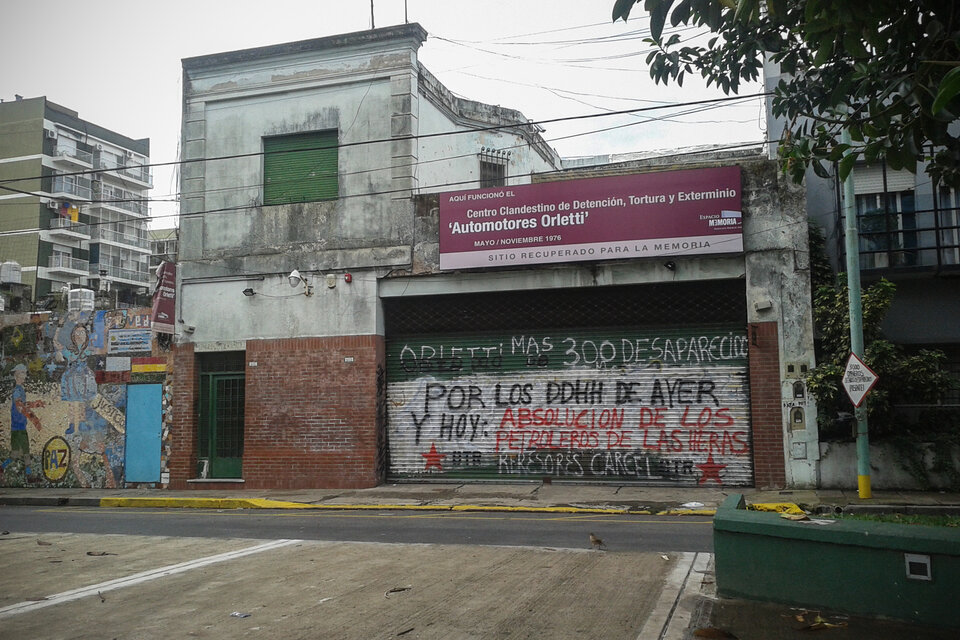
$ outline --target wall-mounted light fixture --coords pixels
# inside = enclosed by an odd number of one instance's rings
[[[291,287],[296,288],[303,284],[304,288],[304,295],[308,296],[312,295],[312,285],[309,284],[304,276],[302,276],[298,270],[294,269],[288,276],[288,280]]]
[[[244,296],[251,297],[257,294],[256,293],[252,288],[247,288],[242,291],[242,292]]]
[[[667,269],[673,272],[676,268],[676,264],[674,261],[670,260],[670,261],[665,262],[663,266]]]

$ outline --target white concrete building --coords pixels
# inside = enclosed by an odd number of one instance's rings
[[[170,470],[172,488],[224,483],[253,487],[371,486],[387,478],[486,478],[812,487],[817,477],[816,413],[800,379],[813,362],[805,215],[802,193],[784,181],[758,150],[742,154],[696,156],[681,164],[664,159],[562,170],[561,161],[526,117],[515,111],[455,97],[417,61],[417,52],[427,33],[413,24],[184,60],[180,274]]]

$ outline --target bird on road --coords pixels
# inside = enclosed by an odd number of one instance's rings
[[[591,532],[589,535],[589,539],[592,546],[598,550],[602,549],[600,548],[606,549],[606,546],[602,539],[601,539]]]

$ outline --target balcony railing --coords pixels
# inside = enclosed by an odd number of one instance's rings
[[[125,234],[99,226],[92,234],[92,239],[97,239],[137,247],[143,249],[150,249],[150,242],[148,238],[129,234]]]
[[[146,215],[147,211],[147,206],[142,196],[136,193],[104,185],[101,190],[99,199],[101,205],[113,207],[142,216]]]
[[[53,193],[62,193],[71,194],[88,200],[92,198],[91,180],[74,176],[55,176],[53,182]]]
[[[960,268],[960,209],[947,209],[884,213],[880,211],[869,212],[858,217],[860,245],[859,249],[861,269],[942,268]]]
[[[76,159],[88,165],[92,165],[93,161],[93,154],[90,152],[67,146],[57,146],[56,151],[56,155]]]
[[[151,281],[145,264],[143,271],[127,269],[107,264],[100,263],[89,265],[89,274],[122,279],[133,281],[139,284],[147,285]]]
[[[151,184],[151,175],[149,169],[146,167],[138,165],[128,165],[120,170],[120,173],[146,184]]]
[[[126,176],[147,184],[151,184],[151,175],[148,168],[128,161],[117,159],[107,156],[101,155],[98,164],[99,169],[115,170],[118,174]]]
[[[50,219],[48,228],[51,230],[61,230],[89,237],[91,233],[90,227],[86,224],[79,223],[63,217],[56,217]]]
[[[62,254],[56,254],[50,257],[49,264],[49,268],[53,270],[62,270],[77,271],[85,273],[89,273],[89,261],[70,257]]]

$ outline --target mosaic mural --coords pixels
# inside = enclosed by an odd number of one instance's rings
[[[2,332],[2,365],[0,369],[0,486],[54,486],[115,488],[123,486],[127,384],[136,373],[136,355],[149,355],[151,335],[149,309],[118,310],[40,314],[26,317],[27,322],[3,327]]]

